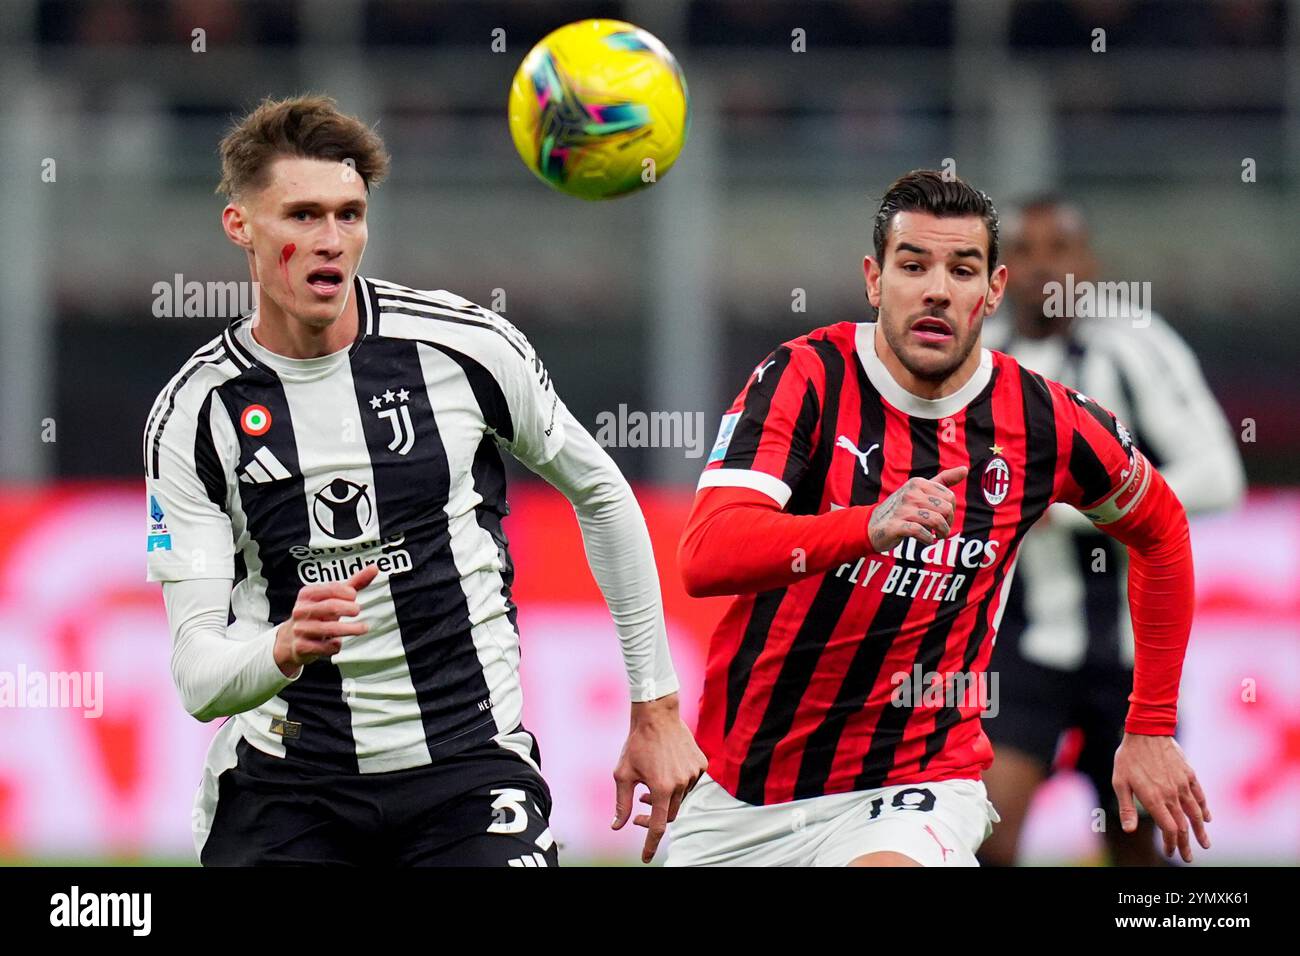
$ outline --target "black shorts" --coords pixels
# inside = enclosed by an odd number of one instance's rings
[[[212,827],[199,857],[204,866],[334,865],[341,866],[483,866],[552,867],[558,865],[558,851],[549,829],[551,794],[542,776],[519,756],[489,741],[427,766],[374,774],[343,774],[320,771],[295,760],[267,755],[240,739],[236,749],[238,765],[220,774]]]
[[[996,752],[1000,746],[1017,749],[1041,764],[1044,773],[1051,773],[1062,733],[1076,727],[1084,738],[1074,769],[1088,778],[1097,792],[1101,807],[1111,814],[1118,812],[1118,802],[1111,784],[1115,753],[1123,736],[1134,672],[1118,663],[1085,662],[1078,670],[1068,671],[1046,667],[1023,658],[1016,643],[997,641],[988,670],[998,672],[998,711],[995,717],[984,719],[982,725]]]

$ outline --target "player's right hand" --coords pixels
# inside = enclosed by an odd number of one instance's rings
[[[970,471],[965,465],[943,470],[932,479],[910,478],[875,508],[869,521],[868,533],[871,546],[878,554],[889,551],[905,538],[911,537],[927,545],[949,536],[954,518],[955,494],[949,489],[964,481]]]
[[[364,634],[370,629],[363,621],[342,621],[342,617],[356,617],[362,611],[356,600],[358,591],[370,584],[378,574],[378,567],[372,564],[357,572],[345,583],[338,582],[305,586],[300,590],[291,616],[277,628],[274,655],[277,664],[286,677],[294,677],[302,666],[324,657],[329,657],[341,651],[343,637]]]

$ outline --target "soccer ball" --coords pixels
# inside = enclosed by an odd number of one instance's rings
[[[509,97],[509,125],[516,150],[534,174],[559,191],[586,199],[612,198],[652,185],[673,166],[685,142],[689,127],[689,98],[684,75],[671,53],[654,35],[623,21],[588,19],[569,24],[550,33],[528,53],[514,76]]]

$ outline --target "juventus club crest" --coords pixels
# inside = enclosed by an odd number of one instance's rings
[[[987,502],[992,506],[1000,504],[1006,497],[1010,489],[1011,479],[1011,472],[1008,464],[1001,454],[1002,450],[1000,446],[994,445],[989,448],[994,454],[987,464],[982,477],[981,485],[983,494]]]
[[[390,388],[382,394],[373,396],[369,403],[371,408],[376,411],[380,419],[387,420],[394,434],[386,447],[404,457],[413,447],[415,436],[408,403],[410,398],[409,390],[402,388],[395,392]]]

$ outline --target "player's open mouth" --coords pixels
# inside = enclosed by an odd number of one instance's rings
[[[945,320],[934,317],[924,317],[914,322],[911,332],[924,342],[946,342],[952,338],[953,332],[951,327]]]
[[[343,274],[341,270],[333,267],[328,267],[315,270],[307,275],[307,284],[321,296],[332,296],[340,290],[343,284]]]

